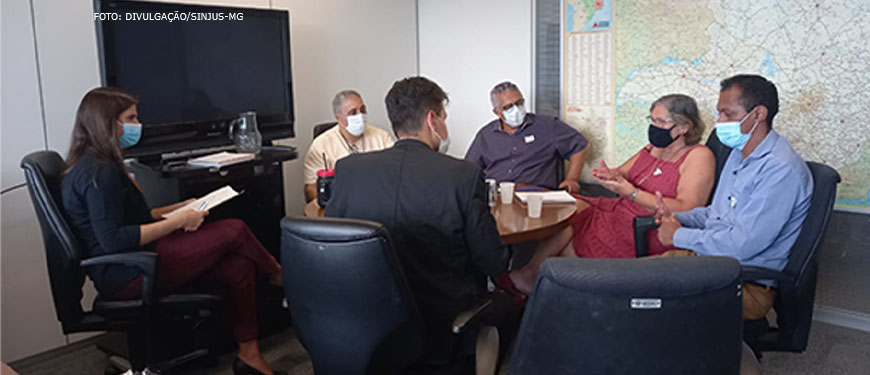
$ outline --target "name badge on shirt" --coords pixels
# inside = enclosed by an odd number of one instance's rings
[[[534,135],[527,135],[529,136],[525,136],[524,141],[525,139],[525,143],[530,143],[534,142],[535,138]]]

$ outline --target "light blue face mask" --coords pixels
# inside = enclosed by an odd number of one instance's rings
[[[742,133],[740,127],[742,123],[754,110],[754,107],[744,118],[738,121],[716,123],[715,127],[717,136],[722,144],[735,149],[741,150],[748,140],[759,122],[756,122],[748,133]]]
[[[123,123],[123,134],[119,137],[120,145],[123,149],[131,147],[135,145],[140,141],[141,137],[142,128],[142,124],[138,123]]]

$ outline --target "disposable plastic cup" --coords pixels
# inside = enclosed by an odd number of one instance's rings
[[[531,195],[527,197],[527,201],[528,215],[531,218],[540,218],[541,216],[543,201],[543,197],[539,195]]]
[[[501,197],[502,204],[511,204],[513,200],[513,197],[515,185],[513,182],[501,182],[499,185]]]

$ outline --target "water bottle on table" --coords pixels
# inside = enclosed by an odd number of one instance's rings
[[[317,172],[317,203],[321,208],[325,208],[328,203],[331,196],[331,191],[335,173],[333,169],[322,169]]]
[[[494,207],[497,203],[498,186],[495,179],[486,179],[488,203],[490,207]]]

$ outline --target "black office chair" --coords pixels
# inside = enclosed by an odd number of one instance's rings
[[[832,211],[836,193],[836,185],[842,180],[836,170],[826,165],[807,161],[814,183],[812,199],[808,213],[795,244],[791,247],[788,259],[784,269],[779,271],[757,267],[744,267],[744,281],[767,280],[777,280],[778,286],[774,309],[777,313],[777,327],[770,327],[766,319],[746,321],[745,339],[759,357],[762,351],[779,351],[802,352],[806,348],[812,317],[818,266],[817,251],[825,232]],[[651,217],[635,217],[635,249],[638,257],[646,255],[646,231],[657,226]]]
[[[821,163],[808,162],[814,183],[813,194],[809,210],[798,237],[791,249],[785,268],[779,271],[757,267],[744,267],[743,280],[777,280],[778,288],[774,308],[777,313],[777,327],[769,327],[766,319],[746,321],[745,339],[757,355],[764,351],[778,351],[803,352],[806,348],[812,321],[818,266],[818,250],[826,231],[835,200],[837,184],[841,181],[840,175],[832,168]]]
[[[566,174],[566,161],[560,159],[556,164],[556,176],[557,184],[562,182],[565,178]]]
[[[511,374],[533,375],[590,374],[739,374],[742,350],[741,333],[741,302],[740,265],[735,259],[724,257],[685,257],[679,258],[616,259],[584,259],[552,258],[545,261],[539,271],[527,305],[509,368]]]
[[[402,373],[416,364],[422,355],[425,341],[423,321],[393,248],[389,235],[383,225],[365,220],[326,218],[286,218],[281,221],[282,231],[281,253],[285,291],[298,336],[311,357],[316,374],[391,374]],[[454,325],[454,332],[461,332],[480,311],[461,313]],[[481,333],[478,344],[492,338]],[[491,369],[489,373],[495,372],[495,357],[491,357]],[[493,330],[480,330],[491,335]]]
[[[194,320],[198,322],[208,318],[219,305],[221,299],[217,296],[205,294],[171,295],[159,297],[154,294],[157,260],[157,254],[149,252],[135,252],[115,254],[83,259],[79,242],[69,228],[63,213],[60,182],[65,163],[55,151],[38,151],[24,157],[20,165],[24,170],[29,192],[39,221],[44,242],[51,289],[57,316],[64,334],[94,331],[121,331],[127,334],[130,366],[133,374],[150,373],[150,369],[167,369],[206,355],[207,351],[202,349],[160,364],[153,363],[149,349],[149,337],[163,318]],[[122,264],[137,268],[143,275],[143,295],[141,300],[112,301],[100,296],[95,299],[92,311],[84,311],[81,305],[82,291],[85,275],[84,268],[96,264]]]
[[[715,160],[715,168],[714,183],[711,189],[711,192],[707,204],[709,205],[712,201],[713,193],[717,188],[720,176],[725,163],[732,150],[731,148],[722,144],[718,137],[715,128],[709,136],[705,144],[710,149],[714,156]]]
[[[334,122],[327,122],[315,125],[313,129],[313,135],[312,139],[316,138],[323,133],[337,125],[339,123],[332,121]]]

